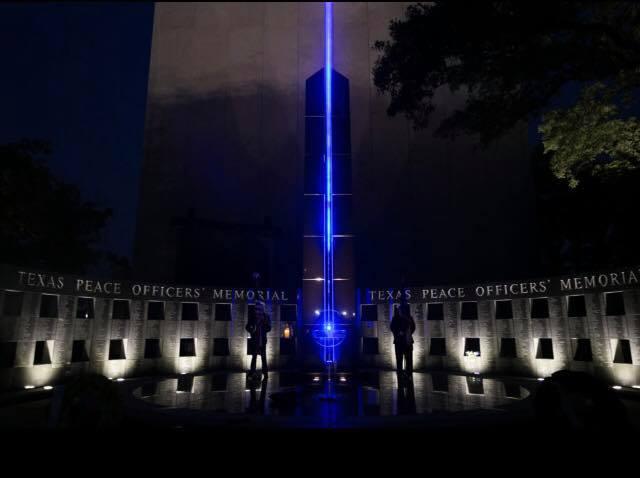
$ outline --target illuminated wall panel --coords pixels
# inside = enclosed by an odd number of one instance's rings
[[[625,303],[630,305],[622,316],[605,316],[606,292],[585,293],[586,316],[569,317],[567,305],[569,295],[549,296],[549,318],[531,318],[530,298],[513,299],[513,318],[495,318],[495,300],[478,300],[478,320],[462,320],[459,315],[461,301],[445,301],[443,320],[425,320],[425,312],[430,301],[412,300],[411,308],[416,324],[414,362],[416,368],[453,370],[473,374],[493,373],[544,377],[563,369],[583,371],[596,375],[611,383],[629,386],[640,385],[640,289],[622,291]],[[377,304],[377,322],[362,322],[360,333],[362,337],[378,337],[379,353],[374,356],[360,355],[360,365],[390,368],[395,367],[393,340],[389,327],[393,304]],[[631,363],[615,363],[614,356],[617,340],[628,340],[631,345]],[[576,360],[577,339],[589,339],[592,353],[591,361]],[[428,353],[433,337],[446,340],[446,356],[433,356]],[[466,338],[479,338],[481,353],[480,357],[464,355]],[[502,338],[513,339],[516,357],[502,357],[500,351]],[[540,354],[540,339],[550,340],[553,352],[552,359]]]
[[[177,374],[199,372],[209,369],[246,370],[249,366],[246,347],[247,335],[246,329],[248,306],[247,301],[230,303],[231,320],[215,320],[216,304],[226,304],[223,298],[218,302],[203,298],[199,299],[197,320],[182,320],[181,314],[183,301],[171,300],[161,301],[165,313],[163,320],[153,320],[148,317],[149,301],[130,298],[130,319],[112,318],[113,298],[95,297],[95,313],[93,318],[76,317],[77,299],[86,295],[65,293],[54,294],[58,302],[58,317],[38,317],[42,294],[17,283],[18,274],[10,268],[8,273],[0,266],[0,340],[3,352],[9,349],[3,345],[15,343],[13,358],[0,366],[0,389],[17,388],[31,385],[38,387],[57,383],[66,377],[90,372],[113,378],[162,374]],[[267,356],[272,368],[278,369],[296,363],[295,346],[293,355],[280,355],[280,339],[284,332],[284,325],[280,323],[280,304],[272,302],[269,306],[272,314],[272,329],[268,337]],[[4,316],[3,303],[6,290],[12,291],[22,288],[24,293],[20,314]],[[161,357],[145,358],[144,351],[146,339],[158,339]],[[47,343],[49,356],[48,363],[35,364],[36,342]],[[214,339],[224,338],[228,344],[228,356],[214,356]],[[193,339],[195,355],[180,356],[180,339]],[[109,357],[109,352],[114,343],[121,344],[124,357]],[[289,316],[295,318],[297,314],[296,294],[294,290],[288,306],[295,309]],[[84,357],[72,357],[75,342],[82,348]],[[296,340],[295,321],[290,331]],[[65,277],[68,284],[76,284],[73,278]],[[11,283],[11,287],[4,289],[6,283]],[[165,283],[162,287],[175,287]],[[184,302],[194,303],[193,299]]]

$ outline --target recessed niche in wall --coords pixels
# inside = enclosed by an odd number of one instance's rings
[[[182,307],[181,320],[186,321],[198,321],[198,303],[181,303]]]
[[[584,295],[574,295],[567,298],[568,317],[586,317],[586,303]]]
[[[467,389],[469,394],[482,395],[484,394],[484,390],[483,381],[482,377],[472,376],[467,376],[466,379],[467,385]]]
[[[3,316],[14,316],[16,317],[21,315],[23,302],[24,293],[17,291],[4,291]]]
[[[72,351],[71,362],[84,362],[89,361],[88,350],[87,346],[86,341],[82,340],[74,340],[72,346]]]
[[[152,359],[161,358],[161,354],[160,339],[156,338],[151,338],[149,339],[145,339],[144,358],[147,359]]]
[[[606,307],[606,315],[608,316],[625,315],[625,308],[623,294],[622,292],[613,292],[611,293],[605,293]]]
[[[481,356],[480,343],[480,338],[465,338],[464,353],[466,357],[469,353],[477,356]]]
[[[432,373],[431,376],[432,384],[432,388],[434,392],[449,392],[448,381],[448,375],[443,373]]]
[[[444,303],[428,303],[427,308],[427,320],[444,320]]]
[[[614,358],[613,362],[618,363],[633,364],[630,345],[630,341],[627,339],[620,339],[614,341],[616,342],[615,347]]]
[[[293,304],[284,304],[280,306],[280,321],[285,322],[297,322],[297,305]]]
[[[193,388],[194,378],[192,375],[179,375],[177,382],[176,392],[185,393],[191,393]]]
[[[179,356],[183,357],[192,356],[196,356],[195,345],[195,338],[181,338],[180,343]]]
[[[478,320],[478,306],[477,302],[462,302],[461,307],[461,320]]]
[[[510,338],[502,337],[500,345],[500,358],[517,358],[516,339],[514,338]]]
[[[370,355],[374,355],[379,353],[378,348],[378,337],[363,337],[363,354]]]
[[[574,361],[585,361],[589,362],[593,361],[593,357],[592,352],[591,343],[590,339],[581,338],[575,340],[575,346]]]
[[[294,355],[295,353],[295,340],[291,338],[287,339],[288,338],[280,338],[280,355]]]
[[[531,318],[549,318],[549,306],[547,298],[531,298]]]
[[[231,321],[231,304],[225,303],[215,303],[215,321]]]
[[[211,375],[210,387],[210,391],[214,392],[221,391],[227,391],[227,373],[218,373]]]
[[[50,352],[49,347],[47,341],[37,341],[35,345],[35,349],[33,365],[51,364]]]
[[[89,319],[94,319],[94,299],[85,297],[78,297],[76,307],[76,318]]]
[[[429,356],[446,356],[446,339],[443,337],[431,337],[430,341]]]
[[[362,304],[361,307],[361,321],[378,321],[378,310],[377,305],[373,304]]]
[[[164,309],[164,302],[156,301],[148,301],[147,306],[147,320],[164,320],[165,316]]]
[[[552,339],[550,338],[539,338],[538,341],[536,355],[536,359],[553,359],[554,357]]]
[[[125,349],[124,345],[124,341],[121,339],[110,339],[108,359],[111,360],[119,360],[126,359]]]
[[[12,368],[15,364],[15,359],[17,347],[17,342],[0,342],[0,368]]]
[[[43,318],[53,318],[58,317],[58,296],[49,294],[42,294],[41,297],[40,307],[40,311],[39,316]]]
[[[495,319],[513,319],[513,311],[512,300],[495,300]]]
[[[113,308],[112,313],[112,319],[119,320],[130,320],[130,300],[114,299],[112,304]]]
[[[213,347],[213,356],[227,356],[230,354],[229,347],[229,343],[227,338],[214,338]]]

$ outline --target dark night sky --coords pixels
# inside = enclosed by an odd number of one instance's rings
[[[79,187],[84,198],[114,210],[101,247],[131,257],[138,197],[139,172],[142,156],[145,107],[153,15],[153,3],[71,3],[19,4],[0,4],[0,52],[2,59],[2,73],[0,77],[0,102],[2,109],[0,120],[0,144],[23,138],[35,138],[51,140],[53,149],[49,167],[58,177]]]

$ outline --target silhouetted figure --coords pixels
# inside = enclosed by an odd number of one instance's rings
[[[413,339],[412,335],[416,329],[415,322],[409,311],[409,304],[401,304],[400,307],[396,308],[390,324],[390,328],[394,336],[394,340],[397,372],[400,374],[404,371],[410,379],[413,371],[412,357],[413,349]],[[403,367],[403,360],[404,362],[404,370]]]
[[[268,376],[268,368],[266,356],[267,333],[271,330],[271,319],[266,310],[265,304],[263,300],[258,300],[255,305],[255,314],[249,318],[246,328],[250,335],[249,345],[252,357],[251,364],[251,373],[256,373],[256,368],[257,356],[261,355],[262,374]],[[259,284],[259,275],[256,274],[256,290]]]
[[[255,315],[249,319],[247,326],[247,330],[250,334],[250,346],[252,358],[251,363],[251,372],[255,373],[256,369],[257,355],[261,356],[262,373],[266,376],[268,373],[268,368],[266,356],[267,333],[271,330],[271,320],[265,309],[265,305],[263,301],[258,301],[255,305]]]

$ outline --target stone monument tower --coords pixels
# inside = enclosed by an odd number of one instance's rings
[[[333,69],[332,55],[333,45],[332,39],[333,10],[330,2],[325,2],[324,67],[309,78],[305,85],[305,159],[304,182],[303,278],[302,299],[303,355],[306,363],[317,365],[321,359],[326,365],[349,364],[354,350],[350,338],[356,315],[355,302],[353,248],[354,238],[352,220],[352,194],[349,86],[349,80]]]

